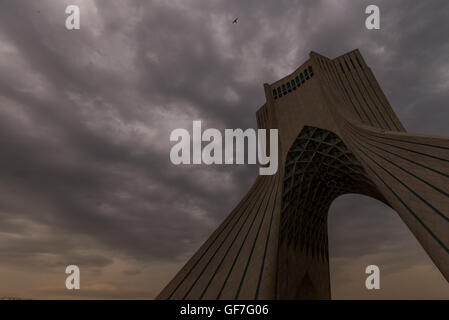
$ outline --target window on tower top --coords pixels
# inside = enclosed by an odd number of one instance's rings
[[[304,76],[301,72],[300,76],[301,82],[304,83],[305,82],[304,77]]]
[[[273,89],[273,96],[276,100],[277,98],[277,90],[275,89]]]
[[[291,92],[291,87],[290,82],[287,82],[287,86],[288,92]]]
[[[287,90],[285,84],[283,84],[282,87],[283,92],[285,95]]]
[[[293,90],[296,90],[296,87],[295,80],[291,80],[291,83]]]
[[[308,81],[309,77],[307,69],[304,69],[304,75]]]
[[[313,72],[312,66],[308,66],[309,74],[310,72],[310,77],[313,77],[314,73]]]

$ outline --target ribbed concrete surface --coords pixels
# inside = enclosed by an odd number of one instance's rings
[[[267,102],[256,113],[259,128],[279,128],[279,170],[275,176],[259,176],[252,187],[238,205],[160,294],[159,299],[330,299],[329,267],[327,245],[327,213],[329,205],[338,195],[350,192],[365,194],[383,201],[396,211],[412,232],[448,281],[449,273],[449,138],[408,134],[394,112],[371,71],[358,51],[358,49],[331,60],[312,51],[309,59],[293,73],[270,85],[264,85]],[[309,133],[303,130],[310,127]]]

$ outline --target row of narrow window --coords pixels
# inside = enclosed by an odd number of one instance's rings
[[[389,116],[390,120],[393,124],[397,130],[400,130],[397,124],[391,117],[389,113],[376,92],[376,90],[368,76],[367,76],[361,63],[357,55],[354,55],[355,63],[349,55],[349,61],[353,68],[353,70],[357,70],[355,61],[362,72],[364,75],[369,87],[371,88],[379,103],[384,109],[385,113]],[[338,65],[333,65],[334,69],[330,67],[328,62],[321,59],[318,59],[319,64],[323,69],[333,73],[334,77],[336,77],[338,70]],[[383,113],[379,110],[378,105],[368,91],[368,98],[371,99],[373,105],[377,108],[378,112],[381,116],[383,121],[387,127],[391,130],[391,126],[386,120]],[[338,62],[341,70],[344,75],[346,73],[344,68],[342,62],[346,65],[347,70],[351,73],[351,69],[348,63],[345,59],[340,59]],[[340,79],[340,85],[345,91],[347,96],[350,100],[355,110],[359,117],[363,122],[362,117],[356,107],[356,106],[349,97],[349,94],[346,90],[341,79]],[[362,105],[359,101],[359,107],[364,113],[369,122],[373,125],[372,120],[368,115]],[[365,100],[365,106],[368,106],[374,118],[381,127],[382,125],[372,111],[368,103]],[[354,95],[356,94],[352,88],[351,84],[348,79],[348,83]],[[366,87],[361,81],[361,83],[367,91]],[[360,93],[360,88],[358,88],[358,89]]]
[[[323,66],[329,71],[331,71],[328,69],[332,69],[328,66],[330,65],[322,59],[318,59],[319,63]],[[363,69],[362,65],[357,56],[355,56],[356,61],[360,68]],[[354,70],[356,70],[356,67],[351,57],[349,57],[350,62],[352,65]],[[345,75],[345,71],[341,62],[339,62],[339,65],[341,70]],[[351,69],[346,61],[344,59],[344,62],[348,70],[352,70]]]
[[[312,66],[308,66],[308,68],[304,69],[304,71],[290,81],[288,81],[280,86],[274,89],[273,90],[273,95],[274,99],[280,98],[293,90],[295,90],[301,86],[304,82],[314,76]]]

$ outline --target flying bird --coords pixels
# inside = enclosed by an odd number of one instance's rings
[[[232,23],[235,24],[237,23],[239,18],[238,17],[234,20],[233,21]]]

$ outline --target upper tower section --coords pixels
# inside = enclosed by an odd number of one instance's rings
[[[356,123],[389,131],[406,131],[393,111],[372,72],[365,62],[357,48],[332,60],[315,52],[310,52],[310,58],[292,73],[273,83],[264,85],[266,102],[257,112],[257,120],[260,128],[278,128],[282,117],[296,118],[299,114],[308,125],[325,125],[332,118],[337,118],[341,116]]]

